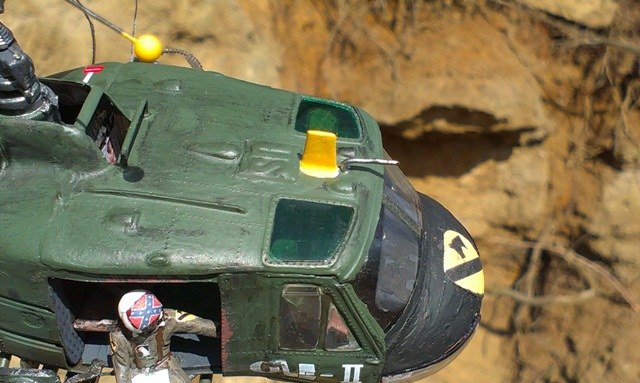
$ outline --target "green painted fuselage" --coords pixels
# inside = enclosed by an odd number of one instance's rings
[[[333,178],[314,178],[299,172],[308,129],[332,131],[337,134],[337,159],[381,159],[385,156],[377,123],[365,112],[352,106],[237,80],[212,72],[145,63],[109,64],[69,71],[41,80],[58,95],[62,124],[0,116],[0,351],[44,364],[78,370],[96,358],[108,361],[107,333],[79,327],[79,322],[92,323],[117,319],[116,304],[122,293],[138,287],[153,291],[167,307],[184,310],[220,322],[220,339],[179,338],[171,346],[188,372],[257,375],[286,380],[329,382],[373,382],[409,378],[417,370],[432,372],[461,351],[478,323],[482,291],[470,291],[456,280],[481,274],[479,259],[472,266],[464,258],[475,251],[464,228],[440,205],[410,189],[402,175],[373,164],[357,164]],[[447,253],[444,233],[453,231],[467,240],[456,239],[461,261],[454,277],[442,263]]]

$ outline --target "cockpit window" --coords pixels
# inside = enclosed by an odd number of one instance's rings
[[[356,277],[353,286],[361,300],[366,304],[376,319],[383,328],[387,328],[396,321],[406,306],[414,288],[418,270],[422,215],[419,207],[417,194],[399,170],[391,167],[385,169],[383,201],[375,236],[368,253],[367,261]],[[375,291],[370,287],[375,284]]]
[[[325,335],[325,349],[328,351],[355,351],[360,349],[360,347],[341,315],[334,304],[330,303],[327,319],[327,325]]]
[[[103,95],[99,102],[91,119],[86,128],[86,134],[92,138],[107,160],[111,164],[116,164],[118,160],[127,131],[131,121],[120,111],[106,95]]]
[[[337,252],[340,246],[344,241],[349,229],[354,210],[349,207],[316,202],[282,199],[278,202],[275,212],[274,220],[269,249],[269,260],[279,262],[306,262],[319,263],[329,261]]]
[[[360,138],[360,130],[357,117],[352,107],[330,101],[305,98],[300,104],[296,118],[295,126],[295,130],[304,134],[309,130],[317,130],[333,132],[340,138]]]
[[[280,302],[280,348],[284,349],[301,350],[312,350],[317,348],[319,340],[321,320],[321,297],[319,287],[308,285],[286,285],[283,289]]]
[[[323,293],[321,288],[313,285],[299,284],[284,285],[281,296],[279,316],[280,324],[280,333],[279,348],[286,350],[312,350],[323,348],[328,351],[357,351],[361,348],[330,296]]]
[[[391,210],[384,206],[381,220],[382,228],[382,239],[380,243],[380,261],[375,300],[376,306],[383,311],[398,312],[403,310],[408,301],[414,286],[417,272],[419,245],[419,239],[407,225]]]
[[[384,188],[384,192],[383,196],[385,204],[391,209],[395,211],[396,215],[401,218],[417,232],[419,232],[422,225],[422,217],[418,202],[418,197],[414,189],[399,168],[395,166],[385,168]],[[385,159],[391,159],[386,152],[385,151]]]

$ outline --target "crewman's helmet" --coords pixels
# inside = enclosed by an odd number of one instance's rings
[[[163,316],[163,307],[161,303],[154,294],[145,290],[140,289],[133,290],[123,295],[118,304],[118,314],[124,326],[134,334],[139,334],[145,332],[153,331],[161,321]]]

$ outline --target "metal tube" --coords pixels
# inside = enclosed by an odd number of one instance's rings
[[[395,160],[387,159],[374,159],[354,158],[350,158],[341,162],[339,167],[342,172],[347,171],[352,164],[369,164],[390,165],[397,165],[399,162]]]
[[[71,0],[64,0],[68,3],[72,5],[101,23],[111,29],[121,34],[125,33],[123,29],[116,25],[111,22],[102,16],[96,13],[85,6],[75,1]]]

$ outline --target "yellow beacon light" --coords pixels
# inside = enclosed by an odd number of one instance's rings
[[[149,63],[155,62],[163,53],[163,46],[160,40],[156,36],[149,34],[144,34],[136,38],[130,35],[125,32],[121,32],[122,36],[129,40],[134,44],[134,52],[137,59],[142,62]]]
[[[135,37],[129,34],[119,27],[100,15],[89,9],[77,1],[71,0],[65,0],[70,4],[79,9],[86,15],[90,16],[94,19],[116,32],[134,44],[134,53],[137,59],[142,62],[149,63],[155,62],[163,53],[163,46],[159,39],[153,35],[147,34],[142,35],[139,37]]]
[[[330,132],[314,130],[307,130],[307,137],[300,165],[300,171],[307,175],[318,178],[336,178],[339,174],[339,169],[337,165],[336,158],[337,137],[334,133]]]

